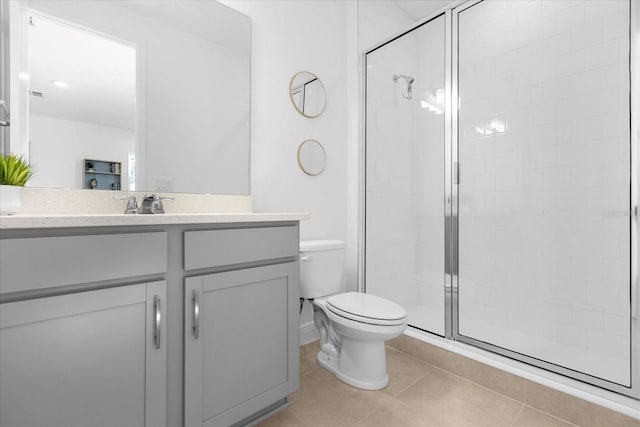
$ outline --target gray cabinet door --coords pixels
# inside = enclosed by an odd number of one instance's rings
[[[298,363],[297,359],[298,337],[298,263],[293,262],[188,278],[185,282],[185,427],[204,426],[228,426],[255,414],[284,398],[297,387]]]
[[[165,336],[163,304],[166,299],[166,282],[160,281],[0,304],[0,426],[4,427],[145,426],[165,426],[166,366]]]

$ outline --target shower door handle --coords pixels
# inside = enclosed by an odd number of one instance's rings
[[[632,282],[631,295],[631,315],[633,319],[637,319],[637,301],[638,297],[637,293],[638,287],[638,279],[636,276],[636,279]]]
[[[637,301],[638,297],[637,293],[638,289],[638,283],[639,277],[638,279],[637,267],[636,270],[636,277],[632,279],[631,288],[631,315],[632,319],[637,319]],[[636,226],[636,235],[638,228],[638,205],[633,208],[632,214],[635,220]]]

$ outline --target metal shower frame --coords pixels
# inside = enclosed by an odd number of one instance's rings
[[[631,386],[627,387],[564,367],[459,334],[458,292],[459,288],[458,253],[458,219],[459,215],[458,192],[459,177],[458,160],[458,113],[452,101],[458,99],[458,16],[462,12],[484,0],[459,0],[417,22],[405,31],[363,51],[361,73],[363,80],[361,88],[361,154],[360,187],[362,191],[360,196],[358,222],[359,232],[358,289],[366,292],[366,245],[366,105],[367,54],[399,38],[434,19],[445,15],[445,205],[445,273],[444,278],[445,330],[444,338],[457,341],[573,379],[607,390],[640,400],[640,322],[637,315],[638,253],[638,128],[640,120],[631,113],[635,107],[640,107],[640,95],[631,76],[639,66],[634,57],[640,57],[640,47],[635,44],[632,34],[640,34],[640,9],[640,3],[629,0],[630,14],[630,91],[629,95],[631,140],[630,155],[631,179],[629,201],[630,213],[631,269],[630,273],[631,331],[631,363]]]

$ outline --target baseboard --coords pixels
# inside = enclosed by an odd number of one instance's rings
[[[300,345],[303,345],[319,339],[319,334],[315,325],[313,321],[307,322],[300,325]]]

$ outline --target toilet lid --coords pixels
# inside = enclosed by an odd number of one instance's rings
[[[367,323],[382,325],[393,325],[400,324],[406,321],[407,314],[403,307],[391,301],[369,294],[354,292],[350,292],[332,296],[327,299],[327,308],[336,314],[354,320]]]

